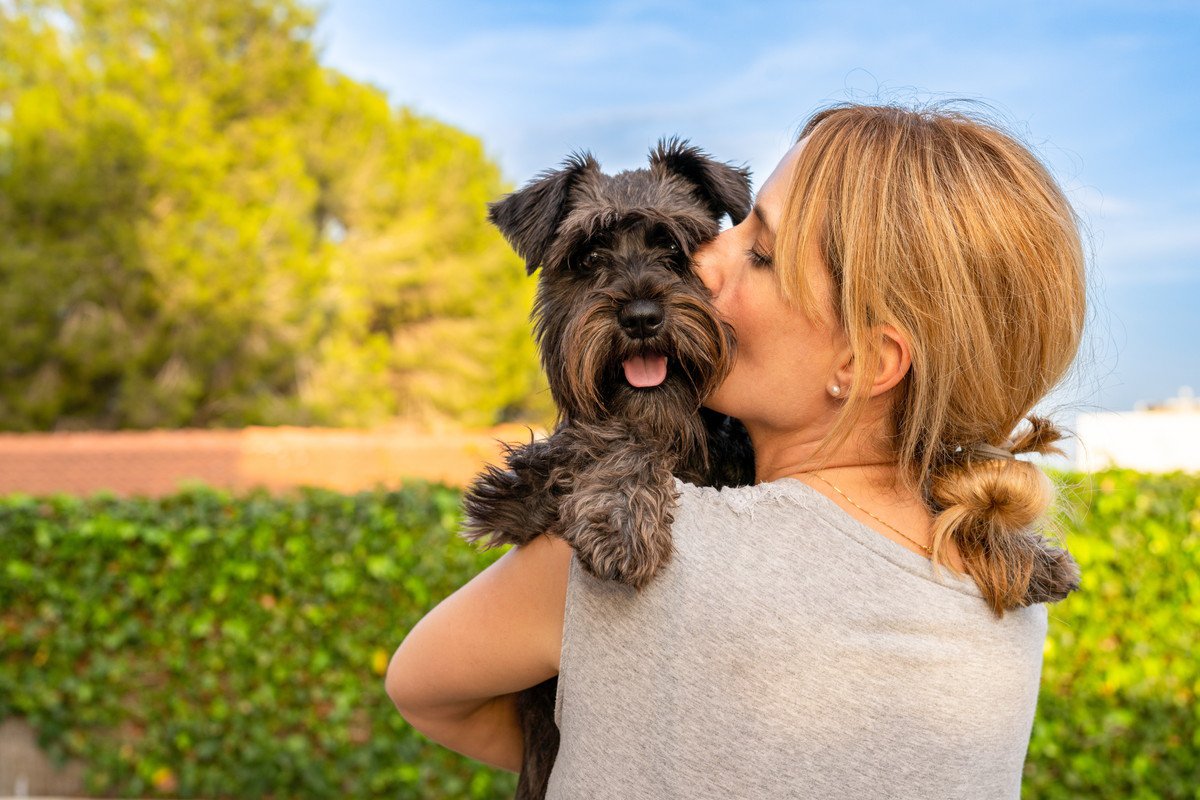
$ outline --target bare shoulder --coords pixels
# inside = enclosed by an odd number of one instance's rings
[[[434,608],[409,632],[393,657],[385,684],[394,702],[414,715],[430,716],[460,707],[461,702],[509,694],[540,683],[558,673],[571,547],[557,537],[543,535],[510,550]]]
[[[521,563],[521,569],[529,571],[528,579],[532,588],[540,592],[545,592],[554,597],[560,609],[564,607],[567,587],[567,578],[571,559],[574,552],[570,545],[558,536],[543,534],[523,546],[515,547],[505,555]]]
[[[477,579],[485,581],[480,593],[504,608],[497,608],[498,615],[523,626],[526,640],[535,645],[547,666],[558,672],[570,563],[574,550],[558,536],[544,534],[523,545],[512,548]]]
[[[557,536],[544,533],[522,546],[514,547],[501,558],[513,561],[512,569],[522,576],[522,581],[531,590],[540,594],[545,593],[560,600],[558,605],[563,606],[565,602],[568,570],[573,551],[569,544]]]

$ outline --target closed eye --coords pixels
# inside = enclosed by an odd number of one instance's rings
[[[771,269],[774,265],[773,258],[760,250],[755,246],[745,252],[752,265],[761,269]]]

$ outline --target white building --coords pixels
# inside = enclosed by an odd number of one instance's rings
[[[1089,471],[1115,466],[1150,472],[1163,472],[1177,470],[1200,472],[1200,402],[1189,387],[1183,387],[1177,397],[1160,404],[1139,405],[1134,411],[1079,414],[1076,423],[1076,460],[1078,468]]]

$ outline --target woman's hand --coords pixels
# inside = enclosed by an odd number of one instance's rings
[[[512,771],[520,771],[523,742],[515,711],[514,694],[558,674],[571,547],[557,537],[543,534],[525,545],[516,546],[433,609],[413,628],[393,655],[385,681],[386,691],[401,714],[415,729],[442,745],[480,761]]]

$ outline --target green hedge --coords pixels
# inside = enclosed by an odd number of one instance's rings
[[[79,756],[88,766],[87,791],[96,796],[391,798],[512,797],[516,776],[487,768],[435,745],[408,727],[384,692],[383,677],[393,649],[421,616],[499,554],[479,555],[452,533],[457,528],[459,493],[440,486],[414,485],[399,491],[345,495],[313,488],[278,497],[261,492],[239,497],[199,486],[156,500],[13,496],[0,501],[0,720],[14,715],[30,721],[53,757]]]
[[[1025,770],[1023,797],[1071,800],[1079,798],[1200,798],[1200,576],[1200,475],[1148,475],[1122,469],[1090,475],[1057,475],[1067,507],[1067,546],[1081,566],[1082,587],[1062,602],[1051,606],[1039,704]]]
[[[275,497],[263,492],[238,497],[197,485],[160,500],[13,496],[0,501],[0,719],[16,715],[32,723],[52,755],[79,757],[88,765],[88,792],[107,796],[488,798],[512,796],[516,776],[486,768],[431,744],[405,724],[383,692],[383,674],[392,649],[421,615],[500,554],[476,554],[456,537],[459,494],[444,487],[421,484],[348,496],[313,488]],[[1070,502],[1066,541],[1083,570],[1083,590],[1051,608],[1042,690],[1025,772],[1024,798],[1200,798],[1200,479],[1196,476],[1151,476],[1115,471],[1090,476],[1060,475]]]

